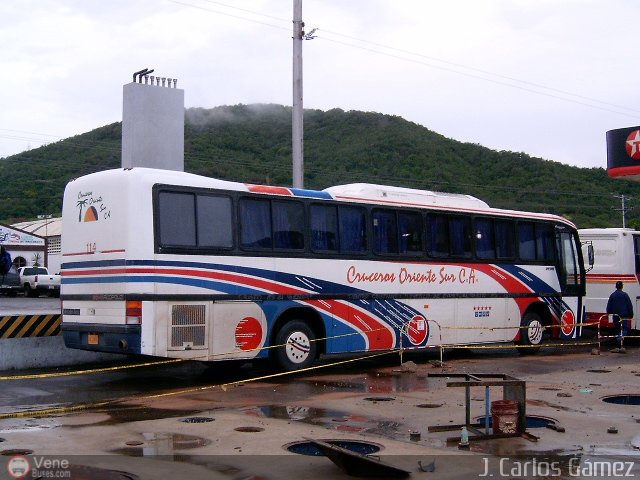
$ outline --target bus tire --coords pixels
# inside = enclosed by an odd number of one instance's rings
[[[520,339],[519,343],[520,347],[517,347],[518,352],[522,354],[532,354],[538,352],[540,349],[539,345],[542,341],[544,330],[544,326],[540,316],[537,313],[529,312],[524,315],[521,324]]]
[[[303,369],[308,367],[315,361],[317,353],[317,346],[316,337],[312,329],[305,323],[301,321],[296,320],[285,323],[275,336],[275,343],[277,346],[275,350],[275,360],[279,367],[286,371],[293,371]]]

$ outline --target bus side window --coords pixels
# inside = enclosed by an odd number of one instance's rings
[[[537,260],[555,260],[555,237],[553,227],[551,224],[544,224],[538,223],[536,226],[536,256]]]
[[[239,204],[240,226],[240,243],[242,247],[252,249],[272,249],[271,217],[271,212],[269,200],[246,198],[241,198]]]
[[[388,253],[398,254],[398,231],[395,211],[387,210],[382,210],[374,209],[372,215],[373,237],[374,249],[375,253],[383,254]]]
[[[158,212],[159,240],[161,246],[193,247],[197,246],[196,237],[195,195],[191,193],[185,193],[161,191],[158,197]]]
[[[515,235],[513,222],[509,221],[495,220],[496,244],[496,258],[514,258],[514,241]]]
[[[640,274],[640,236],[634,234],[633,239],[634,254],[635,262],[635,272],[636,274]]]
[[[519,257],[524,260],[536,260],[535,228],[533,223],[525,222],[520,222],[518,225],[518,235]]]
[[[272,205],[273,237],[273,246],[277,249],[295,249],[299,250],[304,248],[304,208],[302,202],[292,201],[281,201],[273,200]]]
[[[422,237],[423,228],[422,215],[414,212],[398,212],[398,223],[400,242],[400,253],[407,253],[416,255],[420,255],[423,250],[423,241]]]
[[[435,257],[445,257],[449,255],[449,233],[447,216],[440,214],[429,214],[427,218],[428,226],[428,238],[429,240],[427,248],[429,255]]]
[[[451,216],[449,223],[450,237],[450,251],[452,256],[463,257],[471,257],[472,253],[471,238],[471,234],[472,230],[470,217],[462,216]]]
[[[216,247],[229,248],[233,247],[232,207],[232,203],[229,197],[205,195],[197,195],[197,217],[198,247]]]
[[[366,237],[366,213],[364,208],[351,206],[340,206],[338,210],[339,214],[339,232],[340,252],[362,253],[366,252],[367,248]]]
[[[319,205],[315,204],[310,206],[310,217],[312,244],[313,251],[323,251],[334,252],[338,250],[338,222],[337,207],[332,205]]]
[[[493,219],[476,218],[475,222],[476,234],[476,255],[481,259],[494,259],[496,256],[494,241]]]

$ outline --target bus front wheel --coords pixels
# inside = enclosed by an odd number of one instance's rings
[[[518,350],[520,354],[528,354],[535,353],[540,350],[539,344],[541,343],[544,331],[544,326],[540,316],[536,313],[529,312],[523,318],[521,324],[520,338]]]
[[[275,350],[275,359],[278,365],[286,371],[291,371],[303,369],[309,367],[315,360],[317,352],[317,348],[315,335],[312,329],[305,323],[301,321],[292,321],[285,324],[279,331],[276,336],[275,341],[277,346]]]

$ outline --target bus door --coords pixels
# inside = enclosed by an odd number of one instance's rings
[[[558,271],[560,288],[563,302],[566,303],[573,313],[573,317],[565,317],[566,312],[563,312],[563,317],[560,323],[569,322],[578,324],[582,323],[582,299],[585,294],[586,280],[586,276],[582,260],[582,254],[579,240],[576,233],[563,226],[557,226],[556,231],[557,251],[559,256],[558,261]],[[566,335],[571,329],[567,328],[562,330]]]

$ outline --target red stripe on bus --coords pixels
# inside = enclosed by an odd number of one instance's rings
[[[162,268],[158,269],[146,268],[119,268],[117,269],[98,269],[73,272],[62,272],[67,276],[77,276],[123,274],[159,274],[198,277],[219,280],[246,286],[250,286],[274,293],[281,294],[305,294],[307,291],[275,282],[257,278],[243,276],[235,274],[211,271],[204,271],[189,269],[180,269]],[[330,314],[334,315],[361,332],[367,338],[370,349],[389,349],[394,347],[395,339],[389,325],[366,312],[356,309],[345,303],[337,301],[328,301],[330,309],[323,305],[320,300],[308,300],[303,302],[322,310],[330,310]],[[359,320],[355,321],[355,315],[360,316]]]
[[[261,185],[246,185],[250,192],[257,193],[280,195],[293,196],[293,193],[288,188],[284,187],[271,186]]]

